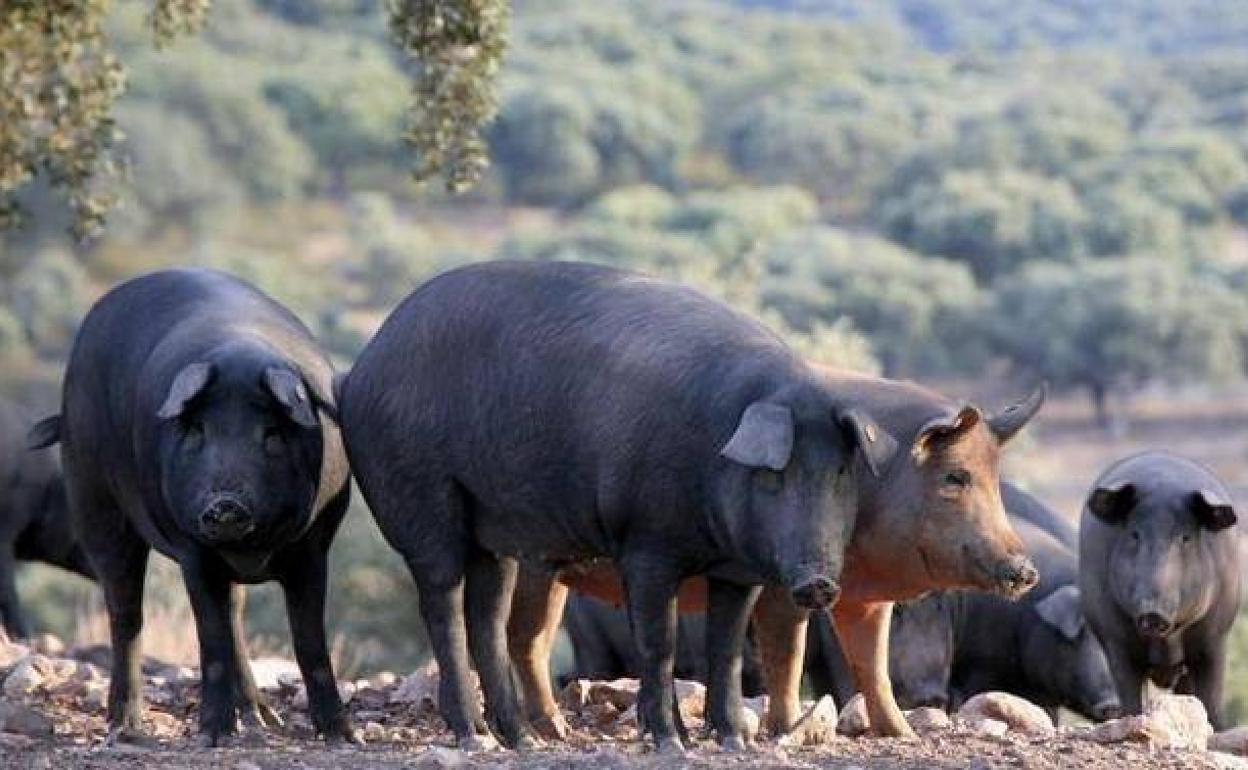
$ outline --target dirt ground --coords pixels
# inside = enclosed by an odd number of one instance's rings
[[[352,705],[357,728],[367,720],[382,720],[387,736],[364,746],[329,747],[313,737],[302,712],[282,702],[274,703],[288,723],[281,731],[247,732],[228,748],[204,749],[196,743],[191,705],[196,699],[193,684],[158,704],[149,704],[147,726],[155,738],[146,745],[103,746],[105,726],[102,714],[88,714],[69,698],[54,698],[39,706],[58,724],[54,738],[36,739],[0,733],[0,767],[29,770],[163,768],[231,768],[235,770],[297,770],[341,767],[390,769],[407,768],[627,768],[638,770],[673,767],[822,768],[906,770],[924,768],[1114,768],[1162,768],[1180,770],[1211,768],[1248,768],[1248,762],[1224,754],[1160,750],[1129,744],[1099,745],[1065,732],[1049,739],[1032,739],[1010,733],[1000,738],[979,737],[963,731],[950,731],[910,740],[840,738],[818,748],[782,749],[766,742],[743,754],[724,754],[708,741],[698,741],[683,759],[654,755],[637,740],[634,731],[608,735],[587,719],[568,714],[576,735],[565,745],[522,754],[502,750],[469,756],[449,749],[449,737],[429,705],[370,703],[367,690]]]

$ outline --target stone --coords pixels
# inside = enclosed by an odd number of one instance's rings
[[[274,657],[263,657],[251,661],[251,667],[253,678],[258,688],[265,689],[271,689],[279,687],[279,680],[292,678],[301,681],[301,673],[296,663],[286,659]]]
[[[745,733],[748,740],[756,740],[759,734],[769,705],[769,699],[767,695],[761,695],[753,698],[744,699],[743,703],[744,707]]]
[[[591,683],[587,695],[587,702],[594,704],[601,704],[608,703],[622,711],[627,709],[635,704],[640,686],[638,680],[625,678],[611,681]]]
[[[1091,740],[1106,743],[1125,741],[1141,743],[1160,748],[1205,750],[1213,733],[1203,706],[1196,697],[1185,695],[1162,694],[1155,697],[1142,714],[1109,721],[1096,726],[1087,734]]]
[[[589,703],[589,691],[592,683],[585,679],[573,679],[562,689],[560,696],[561,706],[579,714]]]
[[[447,768],[457,768],[467,764],[467,759],[465,753],[457,749],[450,749],[443,747],[431,747],[417,754],[413,763],[413,767],[430,770],[441,770]]]
[[[82,705],[89,710],[96,712],[103,711],[107,706],[109,687],[109,682],[106,680],[94,680],[85,683],[82,698]]]
[[[946,730],[951,728],[952,724],[948,714],[941,709],[929,707],[922,707],[905,712],[904,716],[911,728],[920,734],[924,734]]]
[[[31,652],[30,648],[23,644],[18,643],[5,640],[7,641],[0,641],[0,669],[6,669],[15,665],[22,659],[28,656]]]
[[[962,705],[958,712],[958,716],[969,723],[979,719],[991,719],[1004,722],[1010,730],[1030,736],[1053,736],[1056,731],[1052,720],[1044,710],[1027,700],[1005,692],[991,691],[973,696]]]
[[[1248,756],[1248,726],[1240,726],[1215,734],[1208,739],[1207,748],[1211,750],[1244,756]]]
[[[830,695],[825,695],[813,704],[797,721],[790,732],[779,740],[781,745],[798,747],[823,745],[832,741],[837,734],[839,722],[834,701]]]
[[[0,731],[33,737],[51,736],[54,732],[54,727],[51,719],[39,712],[25,705],[9,701],[0,700]]]
[[[77,662],[73,678],[80,682],[90,682],[100,680],[104,678],[103,674],[100,668],[93,663],[82,661]]]
[[[857,693],[848,701],[842,709],[837,720],[836,730],[838,734],[850,737],[856,737],[866,734],[870,729],[869,718],[864,698],[861,693]]]
[[[5,678],[1,689],[5,696],[14,697],[26,695],[45,685],[48,679],[48,675],[51,671],[46,658],[38,654],[30,654],[20,660]]]
[[[705,711],[706,693],[706,686],[696,681],[677,679],[673,683],[678,707],[682,715],[687,720],[702,717]]]
[[[1002,737],[1009,731],[1010,727],[1006,722],[996,719],[981,717],[977,717],[965,721],[968,728],[974,734],[986,737],[998,738]]]
[[[379,722],[373,721],[366,721],[361,730],[361,736],[365,741],[370,743],[385,740],[387,736],[385,728]]]
[[[57,637],[49,633],[43,633],[34,638],[31,642],[31,647],[34,651],[47,656],[51,656],[55,657],[64,655],[66,648],[63,642]]]
[[[386,670],[377,673],[371,680],[372,686],[377,689],[382,689],[390,687],[394,685],[399,681],[397,675],[391,671]]]
[[[437,695],[440,679],[436,662],[432,662],[415,670],[410,674],[402,679],[396,688],[390,694],[390,703],[404,703],[435,707],[439,704]]]

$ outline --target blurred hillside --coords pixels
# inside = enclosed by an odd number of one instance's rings
[[[493,169],[480,187],[460,199],[412,188],[399,135],[410,82],[386,35],[381,3],[362,0],[216,0],[206,32],[158,53],[142,24],[142,4],[118,4],[111,31],[130,76],[117,114],[131,159],[124,203],[99,241],[73,245],[47,191],[30,191],[33,225],[0,241],[0,389],[45,409],[55,402],[55,383],[78,321],[95,296],[126,277],[171,264],[207,265],[242,274],[292,306],[346,365],[391,307],[420,281],[456,263],[494,258],[591,260],[654,272],[696,284],[769,320],[810,356],[897,376],[939,380],[995,404],[1040,376],[1096,407],[1084,428],[1097,421],[1122,435],[1133,395],[1184,386],[1240,394],[1248,338],[1248,7],[1230,0],[1065,2],[1054,0],[787,0],[723,2],[517,0],[498,120],[489,132]],[[366,668],[409,666],[425,652],[409,580],[361,510],[337,546],[330,622],[345,663]],[[95,611],[91,592],[32,568],[25,578],[48,598],[34,606],[41,624],[71,638],[74,621]],[[250,626],[266,646],[286,639],[276,591],[254,590]],[[171,572],[152,590],[170,593]]]

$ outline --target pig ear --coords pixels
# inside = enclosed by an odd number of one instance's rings
[[[49,447],[59,442],[62,434],[62,416],[58,414],[41,420],[32,427],[27,434],[26,443],[27,449],[32,451]]]
[[[1042,382],[1032,393],[1022,400],[1008,407],[1003,411],[988,418],[988,425],[1000,444],[1004,444],[1020,431],[1034,416],[1042,406],[1047,396],[1047,384]]]
[[[1197,519],[1203,527],[1211,531],[1220,531],[1233,525],[1237,522],[1237,517],[1231,502],[1220,493],[1209,489],[1202,489],[1192,494],[1190,506]]]
[[[301,376],[292,370],[284,367],[268,367],[264,373],[264,382],[267,388],[293,421],[304,428],[320,428],[320,423],[316,414],[313,400]]]
[[[1053,592],[1035,605],[1035,610],[1042,620],[1054,627],[1069,641],[1076,641],[1084,626],[1084,620],[1078,587],[1071,585],[1066,585]]]
[[[843,412],[840,417],[841,423],[852,431],[856,442],[871,473],[878,477],[882,470],[893,457],[898,447],[897,441],[867,414],[860,410],[851,408]]]
[[[1137,501],[1137,492],[1135,486],[1129,482],[1122,481],[1099,487],[1093,490],[1088,499],[1087,506],[1090,512],[1107,524],[1115,525],[1121,523],[1135,506]]]
[[[188,404],[205,389],[213,377],[214,369],[212,363],[198,362],[187,365],[176,375],[170,387],[166,398],[156,415],[162,420],[168,420],[183,415]]]
[[[780,471],[786,467],[790,458],[794,441],[794,425],[791,411],[787,406],[759,401],[751,404],[744,411],[734,434],[720,451],[721,455],[745,466]]]
[[[965,405],[957,413],[942,415],[930,420],[922,426],[916,435],[911,450],[912,455],[920,464],[931,454],[934,444],[941,441],[947,441],[968,431],[982,420],[983,416],[979,409],[971,405]]]

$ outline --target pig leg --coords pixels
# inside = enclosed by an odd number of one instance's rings
[[[800,691],[805,653],[808,618],[808,613],[795,605],[782,588],[769,585],[763,588],[754,610],[756,632],[769,698],[766,726],[774,738],[788,733],[800,716]]]
[[[23,639],[30,637],[30,630],[20,604],[16,588],[16,558],[11,544],[0,550],[0,617],[5,631],[11,639]]]
[[[140,637],[143,622],[142,607],[145,578],[150,546],[136,534],[120,513],[105,506],[87,503],[80,509],[89,513],[92,521],[108,522],[108,526],[84,526],[79,528],[81,538],[100,582],[108,612],[112,653],[112,672],[108,701],[109,732],[106,741],[110,746],[123,738],[139,738],[142,734],[142,685]]]
[[[640,688],[637,704],[638,720],[643,734],[650,732],[659,751],[665,753],[683,753],[684,747],[678,736],[673,706],[675,696],[673,679],[677,620],[677,593],[681,576],[668,565],[658,564],[649,559],[625,557],[620,566],[624,576],[630,627],[640,659]]]
[[[742,652],[753,606],[761,590],[761,586],[750,586],[708,577],[708,610],[706,620],[706,658],[709,663],[708,679],[710,686],[707,702],[707,722],[716,734],[722,747],[727,750],[742,750],[746,747],[742,737],[743,711],[741,680],[742,664]]]
[[[231,591],[231,624],[236,664],[235,698],[237,707],[246,725],[277,728],[282,726],[281,718],[264,701],[255,684],[245,641],[244,618],[246,593],[244,585],[233,585]]]
[[[238,666],[235,655],[231,615],[231,584],[229,579],[214,568],[208,559],[189,557],[182,564],[182,573],[194,615],[199,639],[201,670],[201,700],[199,722],[201,741],[207,746],[218,746],[224,737],[235,733],[237,723],[235,696],[236,671]]]
[[[478,671],[485,700],[487,721],[506,746],[522,749],[536,748],[536,741],[529,735],[515,687],[507,646],[507,623],[513,590],[516,582],[517,564],[513,558],[502,559],[483,550],[478,550],[468,559],[465,598],[468,644]]]
[[[1145,676],[1144,670],[1134,662],[1130,654],[1121,643],[1104,640],[1103,646],[1125,716],[1126,715],[1140,714],[1142,709],[1142,695]]]
[[[856,686],[864,696],[872,733],[878,736],[899,737],[913,737],[914,733],[905,720],[894,699],[888,671],[888,642],[892,602],[853,603],[842,600],[832,610],[836,632],[850,666]]]
[[[1223,687],[1226,663],[1225,640],[1208,645],[1207,649],[1201,650],[1188,661],[1190,676],[1195,694],[1205,707],[1210,722],[1216,731],[1228,728],[1223,713]]]
[[[311,548],[304,558],[294,560],[280,579],[286,599],[288,617],[296,659],[307,690],[310,715],[315,729],[330,742],[343,741],[358,743],[342,703],[328,650],[325,629],[324,613],[327,578],[327,554],[318,548]]]
[[[521,567],[513,594],[507,630],[510,656],[519,680],[527,719],[541,737],[553,740],[566,740],[568,726],[553,696],[550,673],[550,654],[567,598],[567,586],[557,581],[549,570],[536,567]]]

